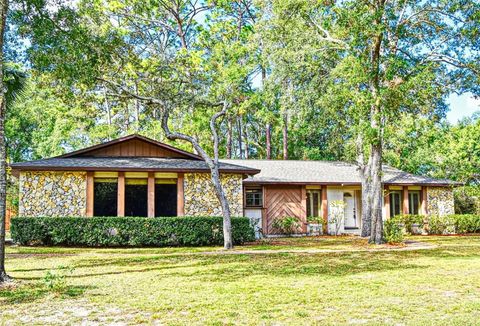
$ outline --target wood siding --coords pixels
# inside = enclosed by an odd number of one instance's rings
[[[7,207],[6,213],[6,217],[5,215],[6,221],[5,219],[6,226],[5,224],[6,230],[7,231],[11,230],[10,229],[10,222],[12,217],[16,216],[16,214],[12,209],[8,208]]]
[[[138,139],[130,140],[94,150],[84,154],[85,156],[104,157],[155,157],[178,158],[189,158],[188,156],[172,151],[154,145]]]
[[[296,216],[301,222],[301,228],[297,231],[300,233],[305,232],[306,224],[305,226],[306,218],[306,208],[304,204],[305,201],[304,196],[305,189],[301,186],[282,185],[280,186],[265,186],[265,222],[266,234],[274,234],[276,233],[273,227],[274,219],[289,216]]]

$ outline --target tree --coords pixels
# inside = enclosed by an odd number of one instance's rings
[[[302,75],[294,71],[308,72],[315,81],[319,96],[316,104],[322,107],[325,113],[335,117],[338,125],[347,124],[349,131],[346,140],[356,153],[356,161],[362,181],[362,236],[370,236],[370,242],[382,243],[382,201],[383,197],[382,170],[386,127],[393,128],[400,114],[407,113],[417,116],[430,115],[434,109],[441,108],[445,96],[460,85],[471,87],[471,81],[478,73],[474,63],[478,53],[478,44],[470,38],[464,36],[464,32],[475,23],[475,16],[479,5],[474,1],[388,1],[382,0],[368,1],[316,2],[296,0],[284,1],[263,1],[263,7],[266,12],[263,31],[265,43],[270,43],[272,68],[279,70],[296,82],[293,87],[300,98],[305,87],[312,85],[310,81],[294,77]]]
[[[232,110],[240,107],[249,88],[249,54],[245,45],[246,36],[250,33],[250,27],[238,23],[234,14],[242,3],[219,2],[215,4],[186,1],[149,3],[135,0],[101,2],[81,1],[76,6],[58,5],[53,13],[33,2],[20,14],[16,15],[17,22],[22,28],[23,36],[30,38],[32,44],[30,59],[35,69],[52,71],[56,78],[63,80],[71,93],[83,94],[87,93],[104,94],[108,101],[125,102],[128,108],[132,102],[136,111],[151,115],[155,112],[165,135],[168,139],[188,142],[205,161],[210,169],[211,177],[224,217],[224,247],[229,250],[232,246],[230,208],[222,185],[219,171],[220,143],[219,128],[227,114],[239,114]],[[203,23],[198,23],[198,15],[209,11]],[[193,132],[188,132],[193,122],[201,126]],[[209,131],[209,140],[201,137]]]
[[[5,234],[6,212],[7,179],[6,170],[6,154],[5,131],[5,114],[7,106],[7,94],[8,90],[6,80],[5,82],[4,49],[4,41],[8,8],[8,0],[1,0],[0,3],[0,283],[6,282],[10,280],[10,277],[6,274],[5,265]]]

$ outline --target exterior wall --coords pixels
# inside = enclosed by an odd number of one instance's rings
[[[428,215],[432,215],[441,216],[447,215],[454,214],[454,202],[453,189],[449,187],[427,187],[427,211]]]
[[[221,206],[216,196],[213,184],[211,181],[209,173],[185,173],[184,178],[184,214],[187,216],[203,216],[207,215],[222,216]],[[243,202],[242,179],[242,175],[236,174],[221,174],[221,181],[229,201],[232,216],[243,216]]]
[[[85,216],[86,212],[86,172],[49,172],[37,171],[35,172],[20,172],[20,179],[19,204],[19,216],[30,217],[53,216]]]
[[[263,232],[270,235],[275,234],[279,234],[279,230],[276,229],[274,224],[276,220],[289,216],[299,218],[300,226],[295,233],[306,234],[306,197],[305,188],[301,186],[291,185],[269,185],[264,187],[265,222],[264,225]]]

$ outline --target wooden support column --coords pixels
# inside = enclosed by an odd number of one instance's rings
[[[386,219],[389,219],[390,217],[390,197],[389,188],[388,186],[384,186],[384,201],[385,215]]]
[[[428,214],[427,205],[427,187],[423,186],[422,185],[421,192],[421,214],[425,216]]]
[[[323,234],[327,234],[328,232],[328,204],[327,189],[327,185],[326,187],[325,185],[321,187],[321,202],[322,200],[321,206],[323,221]]]
[[[89,217],[93,217],[94,213],[94,172],[92,171],[88,171],[87,173],[86,186],[86,192],[87,190],[86,197],[86,216]]]
[[[183,216],[185,215],[184,210],[184,174],[182,173],[178,173],[177,184],[177,216]]]
[[[118,172],[118,190],[117,195],[118,193],[117,202],[117,216],[121,216],[121,217],[125,216],[125,173],[123,172]]]
[[[155,177],[154,172],[149,172],[147,182],[148,194],[147,198],[148,202],[148,217],[155,217]]]
[[[408,186],[404,186],[403,189],[403,209],[402,213],[406,215],[407,214],[409,214],[409,197]]]
[[[301,208],[302,206],[301,215],[301,227],[302,233],[306,233],[307,231],[307,201],[306,186],[302,186],[301,189]]]
[[[263,235],[267,235],[268,233],[268,225],[266,211],[266,196],[267,188],[266,186],[262,186],[262,227],[262,231]]]

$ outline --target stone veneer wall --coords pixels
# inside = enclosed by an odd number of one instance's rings
[[[29,217],[52,216],[86,216],[86,172],[41,172],[20,172],[20,179],[19,206],[19,216]]]
[[[450,187],[427,187],[427,209],[428,215],[443,216],[447,215],[454,214],[454,202],[453,189]]]
[[[213,184],[208,173],[186,173],[184,176],[184,214],[187,216],[221,216],[222,212],[220,204],[216,196]],[[243,204],[242,175],[236,174],[221,174],[221,181],[229,201],[232,216],[243,216]]]

